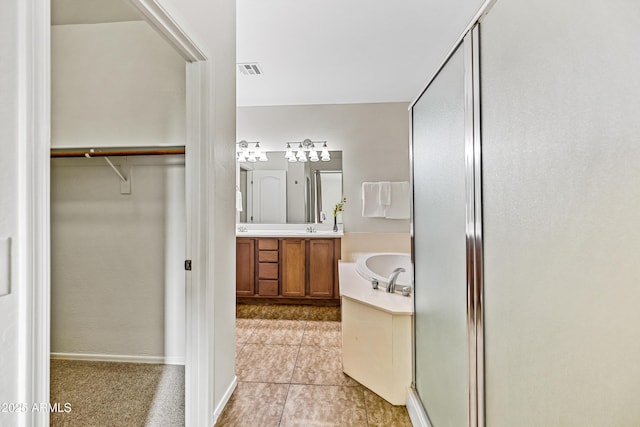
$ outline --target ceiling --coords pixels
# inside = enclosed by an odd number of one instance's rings
[[[481,0],[459,0],[455,1],[426,0],[237,0],[237,63],[258,63],[264,74],[257,76],[237,75],[237,105],[243,106],[326,104],[392,102],[409,102],[415,98],[458,35],[450,28],[462,28],[470,17],[459,12],[461,4],[479,3]],[[97,23],[140,20],[137,11],[124,0],[52,0],[52,24]]]
[[[142,20],[138,12],[124,0],[51,0],[51,21],[52,25],[82,24],[88,24],[118,22]]]
[[[259,76],[237,75],[237,101],[239,106],[354,103],[412,101],[427,80],[429,42],[427,26],[431,10],[427,0],[237,0],[237,63],[258,62],[264,74]]]

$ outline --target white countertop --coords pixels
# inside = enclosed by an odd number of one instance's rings
[[[344,236],[343,225],[339,223],[337,232],[333,232],[333,224],[238,224],[236,227],[236,237],[280,237],[303,238],[340,238]],[[308,231],[307,228],[313,228],[313,232]]]
[[[339,261],[339,268],[340,292],[342,297],[348,298],[362,303],[395,315],[413,315],[413,297],[403,297],[400,293],[388,294],[384,288],[373,289],[371,283],[358,274],[356,270],[356,263]]]

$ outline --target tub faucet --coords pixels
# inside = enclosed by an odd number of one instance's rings
[[[403,267],[399,267],[395,269],[394,269],[387,279],[388,283],[387,292],[391,293],[395,292],[395,283],[399,274],[406,271]]]

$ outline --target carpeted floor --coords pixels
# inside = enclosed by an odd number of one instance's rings
[[[62,409],[67,402],[71,405],[71,412],[51,413],[51,426],[80,426],[84,427],[123,426],[184,426],[184,366],[148,364],[59,360],[51,360],[51,404],[58,403]]]

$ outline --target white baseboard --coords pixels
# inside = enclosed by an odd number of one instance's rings
[[[172,365],[180,365],[184,366],[185,364],[185,357],[183,356],[169,356],[163,358],[164,360],[163,364]]]
[[[131,355],[105,354],[81,353],[73,353],[51,352],[49,358],[54,359],[93,361],[118,362],[136,363],[159,364],[180,365],[184,365],[185,363],[184,357],[145,356]]]
[[[232,394],[235,390],[237,386],[237,376],[234,376],[233,380],[228,387],[221,400],[215,409],[213,423],[210,423],[210,425],[215,425],[219,417],[224,409],[230,398]]]
[[[414,427],[432,427],[427,415],[424,410],[422,403],[420,401],[415,389],[410,388],[406,406],[408,411],[411,422]]]

